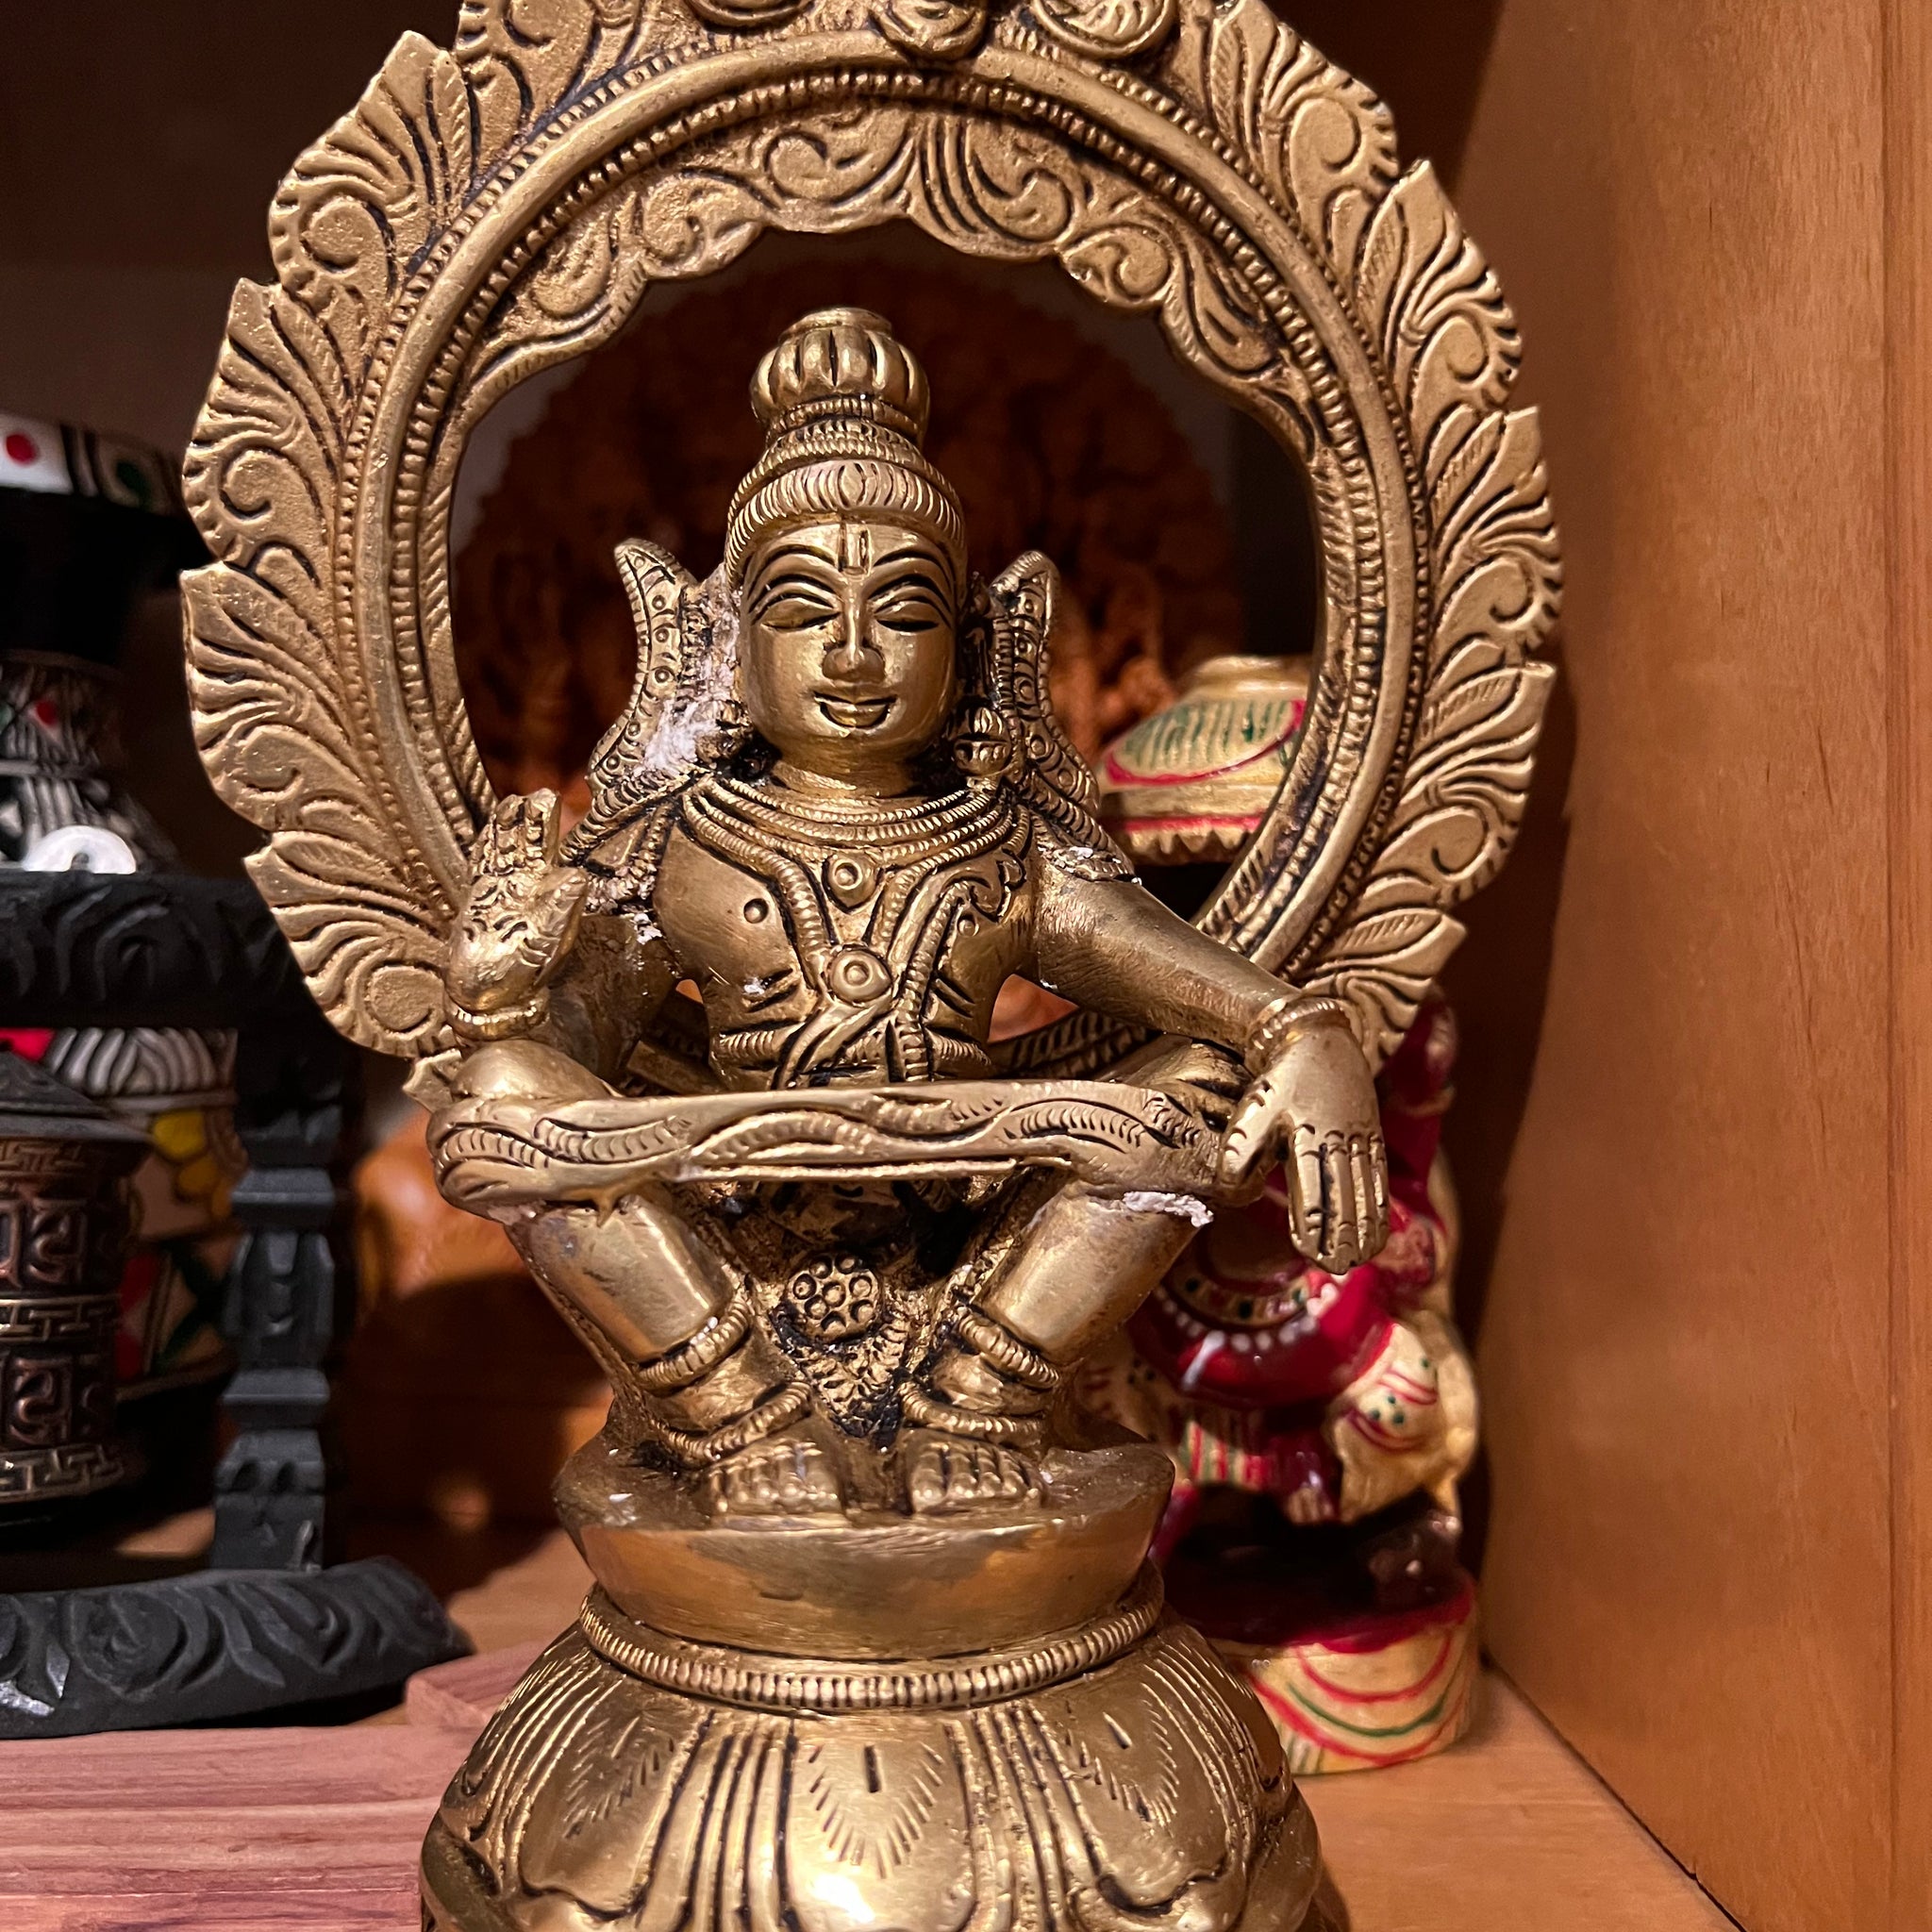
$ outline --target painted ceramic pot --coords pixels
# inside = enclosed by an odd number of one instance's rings
[[[1232,858],[1238,855],[1282,785],[1310,686],[1308,658],[1224,656],[1208,659],[1191,674],[1176,702],[1136,725],[1106,749],[1099,763],[1103,810],[1108,828],[1134,859],[1150,864]]]
[[[96,432],[0,413],[0,870],[100,874],[178,871],[179,859],[162,832],[120,783],[116,661],[134,600],[202,556],[169,462],[155,451]],[[148,1137],[150,1152],[135,1181],[138,1237],[125,1261],[111,1352],[124,1396],[215,1374],[226,1360],[213,1318],[226,1244],[227,1194],[244,1163],[231,1126],[234,1036],[224,1030],[0,1026],[0,1041]]]

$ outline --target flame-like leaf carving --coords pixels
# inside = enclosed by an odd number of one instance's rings
[[[1383,108],[1255,0],[1235,0],[1187,20],[1176,67],[1249,177],[1321,247],[1391,396],[1411,455],[1418,530],[1423,538],[1413,671],[1420,687],[1417,724],[1385,775],[1387,803],[1317,941],[1292,962],[1303,982],[1350,1001],[1375,1058],[1395,1045],[1463,930],[1448,909],[1494,874],[1519,824],[1552,671],[1531,659],[1556,619],[1561,575],[1534,414],[1506,408],[1519,363],[1520,341],[1498,283],[1424,163],[1398,177],[1392,128]],[[1278,956],[1292,912],[1295,872],[1312,873],[1317,845],[1281,857],[1292,818],[1285,801],[1233,876],[1214,922],[1261,954]],[[1367,591],[1358,552],[1329,541],[1323,556],[1329,655],[1358,648]],[[1324,533],[1343,528],[1355,475],[1319,434],[1304,453]],[[1309,729],[1350,731],[1318,691]],[[1241,908],[1280,907],[1272,927]]]
[[[1394,126],[1388,111],[1368,88],[1326,60],[1259,0],[1235,0],[1235,4],[1206,8],[1191,22],[1180,67],[1184,86],[1207,107],[1216,130],[1244,160],[1278,208],[1300,221],[1312,240],[1336,260],[1352,258],[1361,225],[1385,195],[1397,172]]]
[[[432,1050],[442,1037],[441,952],[464,874],[415,802],[438,800],[444,820],[482,786],[466,730],[427,730],[400,694],[408,681],[399,664],[370,662],[351,612],[357,590],[343,546],[343,508],[364,496],[364,414],[383,378],[384,339],[433,250],[471,213],[485,175],[554,111],[599,52],[621,50],[637,23],[632,0],[497,0],[465,7],[456,52],[406,34],[350,114],[298,160],[275,199],[269,230],[277,287],[238,286],[213,385],[186,462],[187,499],[217,561],[187,581],[189,651],[198,744],[224,799],[271,835],[251,864],[325,1011],[362,1044],[408,1054]]]
[[[451,51],[405,35],[356,108],[291,170],[270,221],[276,286],[242,285],[187,468],[188,497],[216,560],[189,585],[190,652],[199,742],[224,797],[270,835],[254,868],[326,1010],[365,1044],[417,1055],[446,1039],[439,975],[447,927],[469,885],[467,847],[492,804],[463,711],[448,623],[448,517],[464,439],[492,401],[535,371],[608,339],[652,282],[714,274],[771,227],[824,235],[906,219],[958,251],[1009,262],[1052,260],[1108,308],[1156,317],[1180,358],[1269,424],[1307,470],[1324,549],[1324,665],[1289,784],[1208,922],[1256,957],[1354,1000],[1378,1053],[1393,1041],[1458,931],[1446,909],[1492,873],[1517,823],[1547,678],[1530,660],[1555,613],[1558,570],[1533,416],[1508,410],[1517,337],[1494,278],[1424,166],[1401,176],[1385,108],[1255,0],[1116,0],[991,5],[983,40],[909,64],[853,62],[851,35],[877,30],[871,0],[696,11],[684,0],[468,0]],[[1118,1035],[1070,1024],[1033,1058],[1095,1066],[1120,1051]],[[1188,163],[1143,165],[1131,130],[1150,108],[1165,119]]]

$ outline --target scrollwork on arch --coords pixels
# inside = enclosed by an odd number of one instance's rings
[[[357,108],[291,172],[272,220],[277,287],[242,286],[188,468],[190,498],[218,562],[190,582],[191,654],[199,741],[223,795],[271,835],[253,867],[326,1011],[364,1043],[414,1055],[440,1042],[442,936],[466,877],[466,845],[491,803],[462,710],[447,610],[447,515],[465,439],[491,404],[539,368],[588,350],[618,328],[651,283],[714,274],[770,228],[830,234],[906,219],[959,251],[1008,262],[1051,259],[1107,307],[1157,315],[1179,358],[1265,422],[1308,474],[1322,536],[1327,616],[1310,715],[1281,799],[1203,921],[1264,963],[1350,998],[1374,1043],[1393,1041],[1460,932],[1448,908],[1494,871],[1517,822],[1549,674],[1530,657],[1553,620],[1558,572],[1533,415],[1507,409],[1518,344],[1498,288],[1425,166],[1400,175],[1387,112],[1255,0],[1000,0],[971,44],[908,57],[858,0],[691,12],[678,0],[471,0],[449,53],[407,36]],[[1066,1030],[1032,1050],[1091,1069],[1121,1042],[1093,1028]]]

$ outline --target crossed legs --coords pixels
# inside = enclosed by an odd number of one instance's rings
[[[757,1324],[750,1292],[667,1195],[654,1189],[627,1196],[607,1214],[590,1207],[549,1209],[509,1230],[514,1242],[539,1282],[601,1339],[603,1356],[628,1392],[644,1435],[681,1467],[704,1474],[712,1507],[720,1513],[806,1514],[839,1508],[844,1500],[836,1457],[811,1414],[810,1393],[785,1356]]]
[[[906,1448],[908,1493],[915,1508],[945,1510],[1038,1487],[1029,1453],[1044,1441],[1051,1408],[1071,1370],[1131,1316],[1208,1217],[1203,1202],[1190,1197],[1112,1192],[1075,1180],[1023,1192],[1009,1212],[1016,1228],[1006,1241],[994,1234],[973,1292],[952,1313],[948,1340],[905,1398],[906,1415],[922,1427]],[[1185,1042],[1163,1040],[1131,1061],[1121,1075],[1165,1090],[1212,1118],[1240,1089],[1225,1056]]]
[[[508,1224],[510,1237],[537,1278],[586,1333],[629,1396],[643,1432],[682,1467],[706,1474],[713,1507],[724,1512],[796,1514],[839,1508],[848,1499],[831,1430],[812,1418],[810,1392],[789,1359],[758,1324],[748,1286],[724,1245],[666,1189],[645,1187],[611,1207],[557,1206]],[[1024,1181],[978,1249],[969,1291],[949,1312],[933,1356],[904,1389],[905,1436],[897,1455],[908,1498],[915,1509],[941,1511],[1039,1493],[1037,1454],[1046,1441],[1051,1409],[1070,1371],[1130,1315],[1186,1245],[1204,1215],[1197,1200],[1107,1191],[1077,1180]],[[1231,1091],[1226,1058],[1184,1042],[1160,1041],[1122,1074],[1177,1094],[1210,1117]],[[496,1085],[539,1081],[547,1099],[574,1074],[591,1091],[608,1091],[560,1055],[540,1048],[515,1056],[493,1048],[472,1062]]]

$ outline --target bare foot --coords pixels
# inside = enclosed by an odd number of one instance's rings
[[[717,1516],[797,1516],[840,1513],[846,1499],[835,1457],[808,1424],[796,1424],[741,1450],[716,1464],[708,1474],[706,1483],[710,1509]]]
[[[1023,1453],[1003,1445],[977,1441],[938,1430],[919,1430],[909,1437],[900,1452],[906,1477],[908,1498],[914,1512],[924,1514],[948,1513],[991,1503],[1037,1503],[1044,1498],[1037,1464]]]

